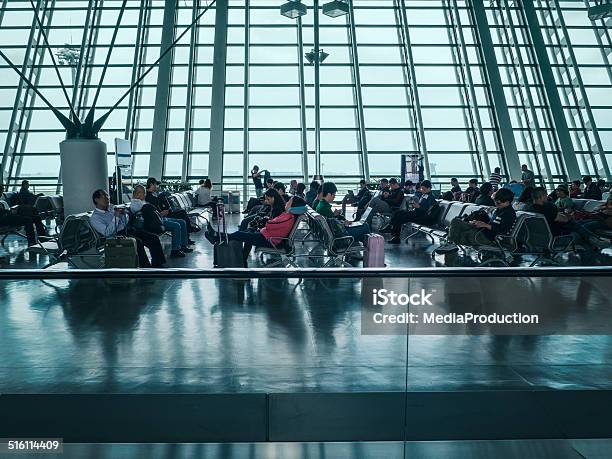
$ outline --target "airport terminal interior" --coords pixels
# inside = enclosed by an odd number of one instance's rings
[[[612,165],[612,2],[599,0],[0,0],[0,412],[0,457],[105,458],[612,458]]]

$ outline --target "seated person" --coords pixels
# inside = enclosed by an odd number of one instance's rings
[[[546,190],[542,187],[536,187],[533,192],[533,203],[529,209],[532,212],[541,214],[545,217],[553,237],[571,233],[577,243],[582,244],[589,252],[593,248],[606,248],[609,244],[597,237],[589,231],[583,231],[584,228],[577,223],[571,220],[571,217],[560,212],[556,205],[547,200],[547,195]]]
[[[17,227],[23,226],[25,230],[28,243],[28,245],[32,245],[37,244],[39,237],[48,235],[46,229],[40,217],[37,213],[24,214],[20,214],[19,207],[12,207],[5,201],[0,199],[0,226]]]
[[[574,180],[571,182],[570,191],[570,198],[574,199],[581,198],[582,196],[581,182],[578,180]]]
[[[355,241],[365,243],[365,236],[370,233],[370,228],[368,224],[358,225],[352,226],[351,222],[346,221],[339,210],[332,211],[332,204],[336,196],[337,188],[333,182],[325,182],[322,187],[322,195],[317,207],[316,211],[323,216],[329,219],[335,218],[343,221],[346,227],[346,231],[348,235],[353,237]]]
[[[413,201],[411,210],[400,210],[395,213],[388,225],[381,230],[381,233],[391,233],[394,237],[388,242],[395,245],[401,242],[400,236],[401,228],[404,223],[413,222],[417,223],[423,220],[427,215],[431,207],[438,204],[432,193],[432,183],[428,180],[424,180],[420,186],[420,195],[415,197]]]
[[[568,213],[572,213],[576,204],[573,201],[569,196],[569,193],[567,187],[563,185],[560,185],[555,189],[557,198],[554,203],[558,207],[560,211]]]
[[[197,199],[197,207],[215,207],[216,203],[212,199],[211,193],[212,189],[212,183],[210,179],[206,179],[204,180],[200,180],[198,189],[194,193]]]
[[[453,192],[449,191],[446,191],[442,196],[442,200],[447,201],[452,201],[454,200],[454,196]]]
[[[313,202],[312,203],[312,209],[316,211],[318,205],[322,198],[322,193],[323,185],[320,185],[316,196]]]
[[[533,203],[533,193],[534,187],[525,187],[518,198],[518,199],[514,204],[514,209],[518,211],[526,211],[530,208]]]
[[[515,211],[511,205],[514,197],[511,190],[503,188],[496,192],[494,201],[496,209],[488,222],[484,222],[479,220],[473,220],[468,222],[459,217],[453,219],[450,226],[448,234],[448,239],[449,243],[445,244],[436,249],[436,253],[449,253],[458,250],[456,244],[473,246],[488,245],[492,245],[496,236],[509,234],[516,220],[516,215]]]
[[[410,195],[414,194],[416,190],[415,187],[414,183],[410,180],[407,180],[404,184],[404,193],[408,195]]]
[[[288,194],[292,196],[296,194],[297,190],[298,183],[297,180],[293,179],[290,182]]]
[[[310,184],[309,190],[310,191],[306,192],[305,199],[306,203],[312,207],[312,205],[317,196],[320,186],[319,182],[317,181],[312,181]]]
[[[306,185],[303,183],[301,182],[297,184],[295,195],[305,200],[305,193]]]
[[[130,203],[130,209],[133,215],[141,215],[144,222],[143,229],[148,232],[156,235],[160,235],[166,231],[170,231],[172,235],[172,246],[171,257],[185,257],[186,253],[190,253],[194,250],[188,247],[188,235],[187,228],[183,220],[167,218],[163,213],[158,211],[152,204],[145,201],[146,194],[143,185],[135,185],[133,192],[133,197]]]
[[[244,243],[243,252],[243,256],[245,267],[247,266],[247,260],[253,246],[258,247],[263,247],[274,248],[283,243],[283,239],[288,236],[293,228],[295,220],[295,214],[289,211],[285,211],[278,216],[270,219],[266,221],[265,226],[259,230],[253,231],[238,231],[228,234],[228,241],[239,241]],[[214,245],[219,240],[219,236],[210,225],[205,234],[206,238]],[[293,208],[304,208],[306,204],[300,197],[294,197],[286,206]],[[266,193],[271,192],[276,193],[275,199],[283,201],[275,190],[268,189]]]
[[[461,197],[461,201],[464,202],[475,203],[476,199],[480,195],[480,191],[478,187],[478,179],[470,179],[468,183],[468,187],[463,193]]]
[[[169,202],[165,196],[160,196],[158,192],[158,185],[161,183],[151,176],[146,183],[146,192],[145,201],[153,205],[164,220],[172,221],[178,223],[186,228],[188,232],[196,232],[200,230],[195,228],[191,224],[190,218],[185,210],[181,209],[174,211],[171,210]],[[195,241],[188,238],[187,243],[191,245],[195,244]]]
[[[43,194],[36,195],[29,191],[29,187],[30,185],[28,180],[23,180],[19,192],[13,197],[13,202],[9,203],[11,205],[19,205],[34,206],[35,203],[38,196]]]
[[[606,192],[610,191],[605,179],[600,179],[597,181],[597,185],[600,190],[601,190],[602,194]]]
[[[399,209],[404,199],[404,193],[398,182],[394,177],[389,180],[389,188],[383,188],[380,195],[372,198],[366,207],[372,207],[372,211],[368,220],[370,220],[377,213],[388,214]]]
[[[344,197],[342,201],[342,214],[346,215],[346,205],[356,205],[359,210],[360,204],[364,203],[362,207],[365,207],[371,198],[371,193],[367,186],[367,180],[361,179],[359,183],[359,190],[356,195],[350,190]]]
[[[155,235],[143,229],[137,230],[130,226],[129,217],[123,208],[116,208],[110,203],[110,199],[108,194],[105,190],[99,189],[93,192],[92,198],[95,208],[90,218],[90,223],[94,229],[104,237],[121,236],[133,237],[136,241],[140,269],[152,267],[158,268],[163,267],[166,260],[161,245],[159,238]],[[144,249],[145,246],[149,248],[152,258],[152,262],[150,262]]]
[[[599,241],[593,238],[599,239],[595,232],[600,231],[612,230],[612,196],[609,196],[605,204],[604,204],[594,213],[594,217],[593,219],[578,221],[573,229],[584,238],[594,241],[599,247]]]
[[[602,191],[592,179],[590,176],[583,176],[583,182],[585,187],[584,192],[582,197],[583,199],[600,200],[602,199]]]
[[[263,195],[264,204],[258,207],[257,211],[243,219],[239,226],[239,231],[246,231],[254,226],[257,227],[261,225],[257,223],[258,219],[261,223],[265,217],[265,219],[275,218],[284,212],[286,203],[280,194],[273,188],[265,191]]]
[[[474,204],[479,205],[490,207],[494,207],[495,205],[494,201],[491,197],[493,193],[493,186],[490,182],[486,182],[481,185],[480,190],[480,194],[476,199]]]
[[[284,201],[286,203],[288,202],[291,197],[292,196],[287,193],[286,194],[286,189],[285,185],[281,182],[276,182],[274,185],[274,189],[277,191]]]
[[[459,184],[459,182],[457,178],[453,177],[452,179],[451,177],[451,190],[450,190],[453,194],[456,193],[462,193],[462,190]]]

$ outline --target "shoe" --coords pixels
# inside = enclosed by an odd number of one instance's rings
[[[166,268],[165,264],[160,264],[158,265],[151,265],[151,268],[156,269],[164,269]]]
[[[180,250],[172,250],[170,256],[170,257],[175,258],[182,258],[186,256],[186,254]]]
[[[188,241],[188,245],[195,245],[196,243],[196,242],[190,239]]]
[[[455,244],[451,243],[445,243],[434,250],[434,253],[439,254],[445,254],[454,252],[458,251],[458,248]]]
[[[186,247],[182,247],[180,250],[181,252],[186,253],[190,253],[194,251],[194,249]]]
[[[388,243],[393,244],[400,244],[401,242],[401,240],[399,236],[394,236],[393,238],[388,241]]]

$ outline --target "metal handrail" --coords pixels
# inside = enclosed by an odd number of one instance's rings
[[[281,270],[270,268],[195,269],[179,268],[151,269],[80,269],[48,270],[36,269],[22,270],[14,269],[0,270],[0,280],[94,279],[102,279],[106,278],[121,279],[143,278],[174,279],[180,278],[191,279],[239,279],[262,278],[354,278],[425,278],[506,277],[510,276],[525,277],[612,277],[612,267],[600,266],[602,267],[581,267],[578,274],[575,267],[505,267],[499,268],[485,267],[447,268],[441,267],[431,268],[306,268]]]

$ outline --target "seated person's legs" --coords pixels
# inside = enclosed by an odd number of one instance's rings
[[[593,221],[579,222],[569,222],[564,225],[564,229],[570,232],[574,238],[574,242],[584,246],[587,250],[591,250],[593,247],[602,249],[608,247],[609,243],[600,238],[593,232],[602,229],[608,229],[604,222],[597,220],[591,220]]]
[[[134,230],[134,234],[137,238],[141,240],[144,246],[148,248],[151,254],[151,265],[154,267],[160,267],[164,265],[166,261],[161,242],[158,236],[152,233],[142,230]]]
[[[381,232],[389,232],[394,236],[391,242],[395,243],[398,242],[401,232],[402,225],[409,222],[417,222],[421,216],[421,212],[415,211],[408,211],[400,210],[395,212],[390,221],[388,225],[383,228]]]
[[[34,224],[33,220],[29,217],[22,216],[16,215],[8,215],[3,218],[1,224],[8,226],[23,226],[27,236],[28,245],[32,245],[37,243],[36,234],[34,230]]]
[[[483,245],[483,241],[484,237],[480,238],[476,238],[480,230],[471,224],[459,218],[456,218],[451,221],[448,234],[448,240],[456,244],[472,245],[478,242],[478,245]]]
[[[239,231],[247,231],[251,222],[257,218],[257,215],[249,215],[243,219],[239,225]]]
[[[365,224],[356,226],[346,226],[347,234],[354,238],[356,242],[360,242],[365,244],[365,236],[371,232],[370,226],[366,223]]]
[[[239,241],[244,243],[243,254],[244,259],[247,259],[253,246],[260,247],[273,247],[267,239],[258,231],[254,232],[242,231],[238,231],[228,235],[229,240]]]
[[[184,256],[184,252],[181,251],[183,238],[181,225],[172,219],[165,219],[163,223],[166,229],[171,232],[172,236],[172,256]]]
[[[40,236],[45,236],[47,235],[47,231],[45,226],[42,221],[41,217],[37,214],[32,217],[33,218],[33,222],[36,228],[37,234],[40,238]]]
[[[180,219],[175,219],[173,220],[181,226],[181,251],[188,253],[192,252],[194,250],[187,247],[190,243],[189,236],[189,226],[184,220]]]
[[[189,218],[189,216],[185,210],[181,209],[170,213],[168,217],[177,220],[181,220],[185,222],[188,232],[195,232],[200,230],[197,228],[192,227],[191,222]]]
[[[149,268],[151,267],[151,263],[150,263],[145,250],[143,242],[139,237],[135,237],[133,234],[132,236],[136,240],[138,258],[139,260],[139,267],[142,268]]]
[[[251,208],[249,212],[249,216],[251,215],[255,215],[262,209],[264,205],[260,203],[261,204],[256,205]]]

